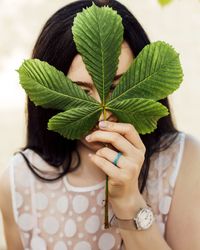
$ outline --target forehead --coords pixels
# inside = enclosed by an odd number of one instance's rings
[[[77,54],[74,58],[72,62],[68,72],[67,75],[72,81],[84,81],[91,82],[92,84],[92,79],[87,70],[80,54]],[[134,56],[127,42],[125,41],[123,41],[121,48],[121,52],[119,57],[119,61],[118,68],[116,74],[117,75],[123,73],[128,69],[130,65],[133,60]]]

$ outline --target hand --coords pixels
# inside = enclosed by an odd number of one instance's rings
[[[101,130],[98,130],[90,134],[90,140],[87,140],[88,137],[85,139],[90,142],[94,141],[98,141],[107,143],[111,143],[115,150],[105,147],[99,149],[96,153],[91,156],[91,160],[108,175],[109,179],[108,186],[110,201],[112,205],[118,210],[124,206],[132,208],[133,204],[138,200],[142,198],[138,189],[138,179],[140,171],[144,161],[145,147],[139,135],[135,129],[133,125],[126,123],[118,123],[106,121],[107,126],[104,128],[100,126]],[[119,150],[122,154],[118,161],[117,166],[112,163],[116,156]]]

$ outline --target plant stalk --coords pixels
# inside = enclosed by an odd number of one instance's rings
[[[104,216],[105,214],[104,219],[104,226],[105,230],[107,228],[109,228],[108,213],[108,175],[106,175],[106,179],[105,194],[105,203]],[[106,110],[104,106],[103,108],[104,122],[106,119]]]

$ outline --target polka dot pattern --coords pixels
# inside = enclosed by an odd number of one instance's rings
[[[65,243],[66,242],[60,241],[58,241],[55,245],[53,250],[68,250],[68,248]]]
[[[58,221],[55,217],[51,216],[47,216],[49,217],[45,217],[43,221],[43,228],[47,234],[48,233],[50,235],[56,234],[55,233],[58,231],[59,227],[59,223]]]
[[[92,207],[91,210],[92,213],[95,213],[97,209],[95,208],[97,207]]]
[[[90,243],[86,241],[81,241],[79,242],[75,245],[74,250],[92,250]]]
[[[46,183],[47,188],[51,190],[58,190],[59,189],[61,185],[61,181],[57,181],[53,183]]]
[[[16,207],[19,208],[22,206],[23,202],[23,197],[20,193],[16,192]]]
[[[60,213],[66,213],[66,212],[68,208],[68,198],[65,196],[61,196],[57,201],[56,205],[57,209]]]
[[[23,249],[44,250],[48,249],[57,250],[66,250],[70,249],[77,250],[85,250],[98,249],[103,250],[116,249],[120,249],[121,237],[119,229],[114,228],[104,229],[104,211],[105,187],[99,187],[99,189],[92,190],[91,186],[83,191],[79,190],[68,190],[63,179],[50,183],[46,183],[39,180],[33,175],[27,167],[22,158],[18,157],[14,163],[15,167],[13,168],[15,185],[14,189],[14,198],[18,225],[23,239],[24,244]],[[180,144],[179,145],[180,136],[170,148],[158,154],[153,155],[151,159],[151,164],[147,181],[147,185],[144,193],[144,197],[152,207],[156,217],[156,222],[161,233],[164,235],[167,218],[171,205],[173,190],[177,176],[177,160]],[[37,161],[39,156],[31,150],[25,150],[26,155],[34,165],[43,169],[47,166],[47,163],[41,159]],[[113,212],[109,206],[109,218],[112,216]],[[48,165],[50,170],[54,169]],[[168,159],[169,154],[172,159]]]
[[[31,179],[30,174],[27,170],[23,170],[25,171],[22,171],[18,173],[18,181],[20,185],[21,186],[23,187],[21,188],[26,188],[30,187],[31,183]]]
[[[93,234],[97,232],[100,226],[100,221],[99,216],[95,215],[90,216],[86,221],[85,224],[85,228],[87,232]]]
[[[162,214],[166,214],[170,211],[169,210],[171,203],[172,198],[171,197],[166,195],[167,196],[164,196],[161,200],[159,204],[159,209]]]
[[[161,234],[164,235],[165,228],[165,224],[163,222],[159,222],[158,224]]]
[[[67,243],[70,247],[72,245],[72,241],[70,240],[68,240]]]
[[[98,194],[96,200],[96,201],[99,206],[103,206],[103,201],[105,198],[105,194],[104,190],[101,190]]]
[[[115,240],[114,236],[110,233],[103,233],[100,237],[98,243],[99,248],[102,250],[109,250],[113,248],[115,244]]]
[[[176,180],[176,176],[174,172],[169,178],[169,183],[172,188],[174,188]]]
[[[64,227],[65,234],[67,237],[71,237],[74,236],[75,232],[76,234],[76,230],[77,230],[75,221],[72,219],[68,219],[65,224],[65,229]]]
[[[38,249],[42,250],[46,250],[47,248],[45,240],[40,237],[36,236],[34,236],[31,241],[31,249],[34,250],[38,250]]]
[[[84,219],[80,216],[78,216],[77,218],[77,222],[78,220],[79,222],[83,220]]]
[[[43,193],[39,192],[37,193],[36,194],[36,198],[35,196],[36,202],[36,208],[39,210],[43,210],[47,208],[48,204],[48,199],[46,195]]]
[[[34,225],[34,219],[32,215],[28,213],[23,213],[19,216],[18,221],[19,227],[24,231],[31,231],[29,230],[33,229]]]
[[[84,236],[84,234],[83,233],[79,233],[78,236],[79,238],[83,238]]]
[[[86,196],[82,195],[76,195],[73,200],[72,203],[74,211],[78,214],[80,214],[84,212],[88,209],[89,203],[88,198]]]

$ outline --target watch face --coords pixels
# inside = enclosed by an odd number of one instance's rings
[[[147,208],[144,208],[140,210],[137,216],[137,225],[138,225],[140,229],[147,229],[152,225],[154,218],[153,211],[152,213],[151,209]]]

